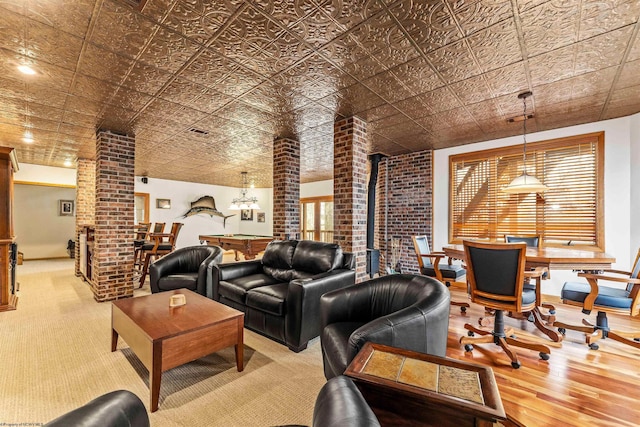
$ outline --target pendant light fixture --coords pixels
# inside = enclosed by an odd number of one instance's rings
[[[248,187],[247,172],[241,172],[242,178],[242,182],[241,197],[237,198],[234,198],[229,210],[241,210],[245,209],[260,210],[256,197],[247,196],[248,191]]]
[[[512,181],[508,186],[502,189],[503,192],[514,194],[523,193],[538,193],[546,191],[549,188],[543,184],[534,176],[527,174],[526,165],[527,160],[526,143],[526,122],[528,118],[526,110],[527,108],[526,101],[527,97],[531,96],[532,92],[528,91],[518,95],[518,98],[523,100],[523,173]]]

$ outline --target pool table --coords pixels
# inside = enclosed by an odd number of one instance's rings
[[[242,252],[246,260],[254,259],[258,253],[264,251],[269,242],[275,239],[271,236],[262,236],[237,234],[235,235],[200,235],[199,238],[200,242],[207,242],[207,244],[220,246],[224,250],[235,250],[235,260],[239,262],[239,257],[238,252]]]

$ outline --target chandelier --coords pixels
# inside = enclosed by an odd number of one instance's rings
[[[242,183],[241,196],[238,198],[234,198],[230,207],[229,206],[229,210],[241,210],[245,209],[260,210],[256,197],[247,196],[248,191],[248,187],[247,172],[241,172],[242,178]]]
[[[502,189],[503,192],[515,194],[520,193],[524,193],[543,192],[549,188],[543,184],[534,176],[527,174],[526,165],[527,156],[526,147],[526,123],[527,119],[526,108],[526,98],[532,95],[532,92],[528,91],[518,95],[518,98],[523,100],[523,173],[512,181],[508,186]]]

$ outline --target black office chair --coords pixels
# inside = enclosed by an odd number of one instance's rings
[[[458,282],[461,277],[465,276],[466,270],[460,265],[452,264],[450,257],[447,263],[441,263],[442,259],[447,256],[442,252],[432,252],[426,235],[412,236],[413,243],[418,263],[419,270],[422,275],[433,277],[443,283],[448,287],[453,283]],[[470,307],[469,303],[463,302],[451,301],[450,305],[459,306],[461,311],[464,312]],[[467,286],[466,282],[462,285]]]
[[[611,330],[608,325],[607,311],[627,314],[631,316],[637,316],[640,312],[640,251],[639,249],[631,272],[609,269],[602,271],[607,274],[579,273],[578,276],[586,278],[587,283],[575,282],[566,282],[561,291],[561,297],[564,303],[572,305],[579,305],[583,307],[582,312],[589,315],[593,307],[598,309],[595,325],[585,319],[582,320],[583,325],[573,325],[557,322],[558,331],[564,335],[567,329],[580,331],[586,333],[586,342],[592,350],[597,350],[600,346],[595,342],[601,339],[609,338],[614,340],[640,349],[640,331],[625,331]],[[604,286],[600,285],[599,281],[609,281],[627,284],[624,288]]]
[[[512,328],[505,329],[504,318],[504,311],[526,315],[536,308],[536,290],[524,289],[525,277],[526,243],[485,243],[469,241],[463,241],[467,268],[467,278],[471,288],[471,298],[472,302],[495,309],[493,331],[482,330],[470,324],[465,324],[464,328],[468,330],[468,336],[460,338],[460,343],[465,345],[465,351],[473,351],[473,344],[488,343],[493,343],[501,347],[511,360],[512,367],[518,369],[520,365],[517,355],[509,346],[520,347],[538,351],[541,359],[548,360],[550,351],[545,345],[524,341],[514,337]],[[536,271],[536,275],[542,276],[542,271]],[[481,335],[476,338],[475,334]]]
[[[329,379],[343,373],[346,368],[367,341],[444,357],[446,353],[449,318],[450,294],[445,285],[433,278],[410,274],[392,274],[379,277],[344,288],[325,293],[320,300],[321,332],[320,336],[325,377]]]
[[[549,272],[545,269],[540,279],[532,283],[529,277],[525,277],[525,290],[534,290],[536,294],[537,308],[528,316],[527,320],[534,323],[538,329],[555,341],[561,341],[562,339],[555,331],[549,328],[556,320],[556,310],[554,305],[542,301],[540,281],[549,278]],[[534,247],[538,248],[542,246],[542,235],[505,235],[504,239],[506,243],[518,243],[523,242],[529,247]],[[538,307],[542,307],[548,310],[548,314],[542,313]],[[531,271],[536,269],[531,269]]]

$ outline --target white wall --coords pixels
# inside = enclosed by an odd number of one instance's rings
[[[318,197],[325,196],[333,195],[333,180],[323,180],[325,181],[320,181],[308,183],[302,183],[300,186],[300,198]]]
[[[14,182],[22,182],[41,183],[59,185],[70,185],[75,187],[77,174],[75,168],[65,168],[45,166],[23,163],[19,163],[19,170],[14,175]]]
[[[70,257],[66,249],[68,241],[75,238],[75,216],[59,216],[59,200],[75,200],[75,188],[21,184],[15,184],[14,189],[14,230],[19,251],[23,253],[25,260],[34,259]]]
[[[630,250],[632,255],[637,253],[638,248],[640,248],[640,159],[640,114],[634,114],[630,119],[631,150],[630,159],[631,178],[630,193],[631,205],[630,207],[631,217]]]
[[[639,174],[635,170],[632,178],[632,164],[637,170],[639,163],[640,144],[637,126],[640,121],[639,115],[535,133],[527,135],[527,141],[532,142],[601,131],[605,131],[605,167],[604,188],[605,251],[616,258],[616,268],[628,270],[639,245],[638,236],[639,230],[632,230],[631,223],[632,201],[636,206],[638,202]],[[434,248],[439,248],[448,243],[449,191],[449,155],[518,144],[522,144],[522,136],[500,139],[434,151]],[[568,280],[576,280],[575,274],[569,271],[554,271],[551,280],[545,282],[543,293],[558,295],[564,282]],[[631,252],[631,246],[636,248]],[[632,245],[632,233],[634,241]]]
[[[182,247],[200,244],[197,236],[212,234],[243,234],[272,235],[272,189],[250,189],[249,194],[258,198],[259,205],[266,214],[266,223],[257,223],[257,216],[254,210],[254,221],[240,221],[240,212],[228,210],[233,198],[240,196],[240,189],[213,185],[149,178],[147,184],[142,183],[140,177],[135,178],[135,192],[150,193],[150,213],[149,218],[151,222],[166,222],[165,232],[169,231],[172,222],[180,222],[184,223],[175,246]],[[192,202],[205,195],[212,196],[215,200],[217,210],[227,215],[235,215],[226,219],[226,228],[223,224],[223,218],[206,214],[201,214],[184,218],[184,214],[189,210]],[[171,200],[171,209],[156,209],[156,202],[158,198]]]

